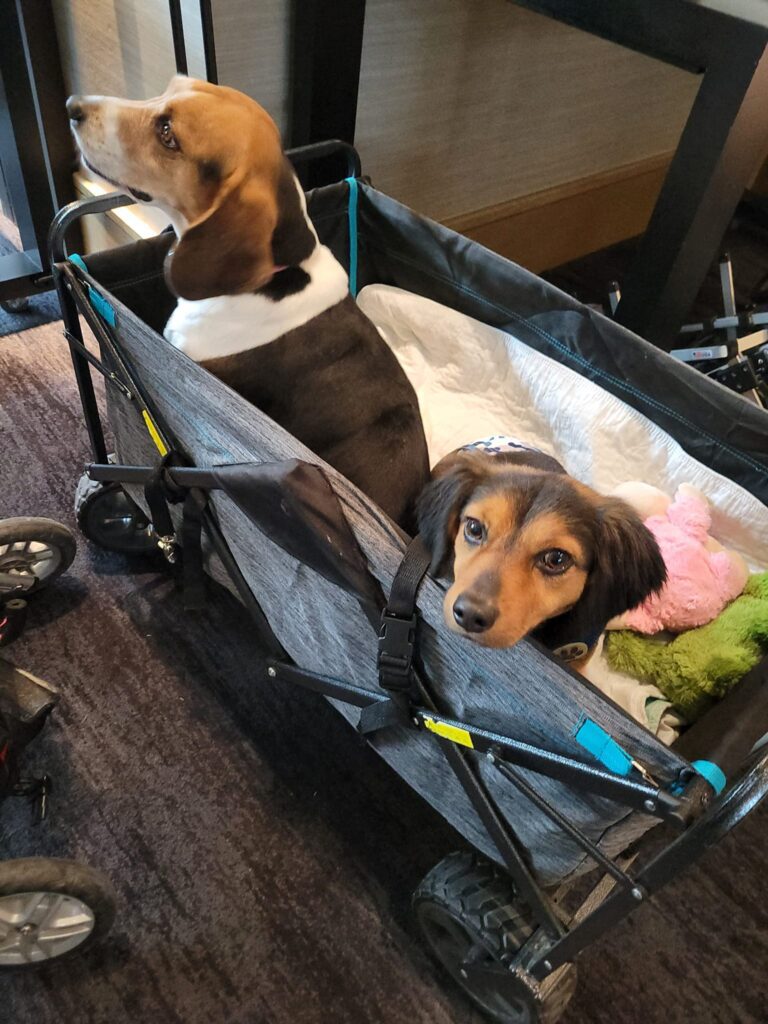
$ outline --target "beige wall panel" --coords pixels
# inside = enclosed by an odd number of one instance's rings
[[[220,83],[245,91],[264,106],[275,119],[283,133],[287,128],[289,4],[283,0],[214,0],[212,5]]]
[[[164,0],[54,0],[55,17],[67,85],[70,91],[144,98],[161,93],[175,71],[168,5]],[[286,0],[219,0],[212,5],[220,82],[243,90],[257,98],[283,126],[285,120],[288,13]],[[183,0],[186,48],[190,74],[204,77],[204,61],[198,2]]]
[[[675,146],[699,82],[693,76],[523,9],[503,0],[368,0],[360,90],[357,137],[365,168],[377,186],[432,217],[448,219],[670,152]],[[162,0],[53,0],[67,78],[72,91],[115,93],[139,98],[161,92],[174,69],[167,4]],[[288,0],[214,0],[213,7],[220,80],[252,94],[274,115],[283,131],[287,128]],[[201,75],[203,62],[197,1],[184,0],[190,72]]]
[[[696,77],[500,0],[368,0],[357,131],[364,168],[378,187],[437,219],[452,217],[674,149],[697,88]]]

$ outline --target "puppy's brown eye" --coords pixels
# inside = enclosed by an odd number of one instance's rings
[[[561,549],[550,549],[539,553],[536,557],[536,565],[543,572],[548,575],[561,575],[567,571],[574,563],[573,557],[565,551]]]
[[[179,144],[173,133],[171,122],[169,118],[160,118],[157,123],[157,132],[161,143],[167,148],[171,150],[179,150]]]
[[[479,520],[469,517],[465,520],[464,531],[464,538],[471,544],[479,544],[485,539],[486,533],[485,528]]]

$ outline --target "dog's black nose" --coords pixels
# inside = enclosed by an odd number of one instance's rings
[[[464,593],[459,596],[453,606],[453,616],[458,625],[467,632],[474,633],[486,632],[494,623],[498,616],[498,609],[492,602],[486,599]]]
[[[66,103],[66,107],[67,113],[71,121],[78,123],[85,119],[85,112],[81,100],[78,96],[70,96]]]

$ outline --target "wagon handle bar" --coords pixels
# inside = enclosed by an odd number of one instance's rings
[[[97,214],[121,207],[135,204],[135,199],[123,193],[114,192],[101,196],[96,196],[78,200],[67,205],[58,211],[51,224],[48,235],[48,247],[51,264],[59,263],[67,258],[65,243],[65,236],[67,231],[75,221],[88,214]]]

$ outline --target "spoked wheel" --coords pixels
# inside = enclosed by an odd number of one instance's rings
[[[40,589],[65,571],[73,561],[76,550],[76,542],[73,534],[67,527],[50,519],[33,517],[22,517],[0,520],[0,597],[6,597],[11,594],[24,594]]]
[[[100,872],[72,861],[43,858],[30,858],[0,862],[0,970],[26,969],[82,952],[109,932],[115,916],[114,894],[108,879]]]
[[[124,554],[139,554],[156,553],[158,549],[156,539],[151,524],[142,509],[136,504],[119,483],[105,483],[92,480],[84,473],[79,482],[75,496],[75,511],[79,528],[86,537],[102,548]]]
[[[576,972],[574,964],[566,964],[539,984],[523,971],[513,972],[511,966],[518,952],[536,930],[530,910],[521,903],[509,878],[495,865],[475,854],[454,853],[444,859],[426,876],[414,894],[413,905],[422,932],[432,953],[474,1003],[490,1017],[501,1024],[556,1024],[575,990]]]

